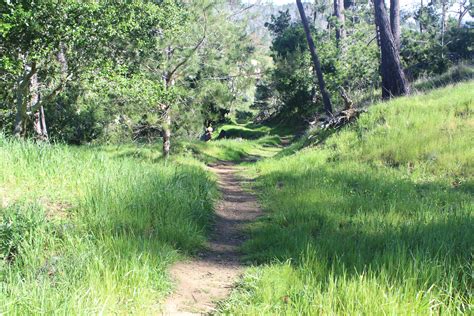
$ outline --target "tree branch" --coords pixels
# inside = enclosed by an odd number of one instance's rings
[[[167,76],[166,81],[167,85],[168,84],[171,82],[173,76],[177,71],[179,68],[186,64],[189,60],[199,48],[202,44],[204,41],[206,37],[206,28],[203,36],[193,48],[191,52],[180,62],[176,65],[172,71],[171,70]]]
[[[22,80],[20,87],[19,85],[19,90],[22,91],[27,88],[29,84],[31,79],[33,76],[37,71],[37,66],[36,62],[32,62],[31,68],[30,70]]]

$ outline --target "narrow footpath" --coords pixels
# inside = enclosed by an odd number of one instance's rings
[[[209,240],[207,250],[191,261],[178,263],[171,268],[171,274],[177,285],[174,292],[165,303],[164,315],[209,315],[215,311],[216,302],[226,298],[229,294],[233,285],[242,272],[242,267],[240,260],[239,246],[245,241],[246,237],[243,231],[243,225],[255,219],[262,214],[255,197],[243,189],[242,185],[245,181],[237,177],[238,167],[229,163],[221,163],[209,167],[218,177],[218,183],[222,196],[216,210],[216,219],[214,228]]]

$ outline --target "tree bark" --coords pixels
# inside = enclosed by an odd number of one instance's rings
[[[341,48],[341,44],[342,40],[346,37],[345,24],[345,23],[344,0],[334,0],[334,14],[337,20],[336,35],[336,42],[338,47]]]
[[[59,50],[56,56],[56,58],[60,65],[61,69],[61,75],[63,79],[67,78],[69,70],[68,62],[66,56],[66,52],[65,54],[66,49],[65,44],[61,42],[59,46]]]
[[[447,2],[446,0],[442,0],[441,3],[442,7],[441,26],[441,58],[444,58],[444,54],[445,38],[446,28]]]
[[[162,130],[163,136],[162,134],[163,142],[163,155],[165,159],[169,158],[170,153],[171,141],[170,142],[171,136],[171,118],[169,108],[168,108],[164,110]]]
[[[25,65],[23,74],[19,77],[17,81],[16,98],[16,114],[14,127],[14,131],[13,133],[15,137],[20,138],[24,137],[26,132],[27,107],[29,91],[30,87],[30,82],[32,78],[37,73],[36,63],[32,62],[31,66]]]
[[[408,94],[410,90],[409,84],[402,68],[399,53],[391,30],[390,23],[385,6],[384,0],[374,0],[375,14],[376,24],[379,28],[381,55],[382,94],[383,99],[390,98],[394,96],[398,96]]]
[[[420,5],[419,22],[419,27],[420,33],[423,33],[422,16],[423,18],[423,9],[424,5],[423,0],[420,0]]]
[[[24,93],[17,91],[16,102],[16,114],[15,118],[14,131],[13,133],[15,137],[20,138],[24,137],[25,129],[26,131],[25,120],[27,115],[26,112],[26,108],[24,105]]]
[[[27,108],[27,111],[31,111],[31,110],[39,101],[39,87],[38,76],[36,72],[31,78],[29,88],[30,96]],[[33,128],[35,136],[38,140],[43,140],[43,132],[41,124],[41,113],[39,109],[33,113]]]
[[[400,25],[400,0],[390,0],[390,23],[391,29],[396,47],[397,47],[397,50],[400,50],[400,38],[401,34]]]
[[[332,107],[329,95],[326,89],[322,71],[321,68],[319,59],[316,52],[314,42],[310,32],[309,24],[308,23],[301,0],[296,0],[297,5],[302,21],[303,26],[305,31],[308,44],[314,66],[318,79],[319,88],[320,88],[323,99],[324,106],[325,110],[328,115],[332,115]]]
[[[43,140],[48,140],[48,134],[46,122],[45,117],[44,108],[42,105],[40,108],[41,123],[41,127],[42,131]]]

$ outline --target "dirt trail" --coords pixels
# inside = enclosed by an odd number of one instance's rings
[[[246,238],[242,229],[244,224],[257,218],[261,213],[255,197],[241,187],[245,180],[240,179],[235,175],[239,168],[232,164],[222,163],[209,167],[212,171],[216,173],[219,179],[218,183],[222,194],[222,198],[216,210],[216,222],[208,243],[208,249],[191,261],[179,263],[172,267],[171,274],[177,285],[174,294],[165,302],[164,315],[203,315],[212,314],[215,309],[215,302],[227,298],[232,286],[242,272],[242,267],[240,261],[239,247]]]

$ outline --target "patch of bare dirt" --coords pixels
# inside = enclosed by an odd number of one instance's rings
[[[262,214],[256,199],[253,195],[242,188],[243,180],[237,177],[238,167],[232,164],[220,163],[209,167],[219,178],[218,183],[222,194],[222,198],[216,210],[216,219],[215,226],[209,240],[207,250],[191,261],[178,263],[171,268],[171,275],[177,285],[174,292],[165,303],[163,315],[205,315],[212,314],[215,310],[215,304],[228,296],[233,285],[242,272],[242,267],[240,260],[239,246],[245,241],[246,237],[243,231],[243,225],[255,219]]]
[[[42,198],[38,200],[44,207],[46,211],[45,215],[48,220],[61,220],[66,219],[70,217],[70,213],[69,211],[73,208],[72,204],[66,202],[56,201],[58,202],[53,202],[46,198]]]

